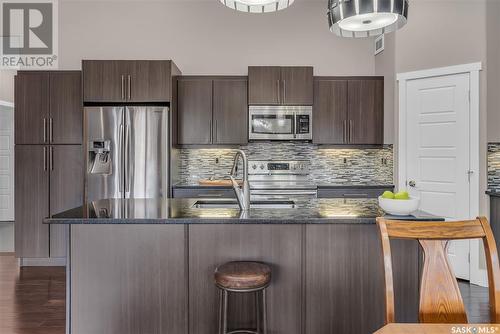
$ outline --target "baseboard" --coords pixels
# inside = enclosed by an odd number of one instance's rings
[[[35,266],[66,266],[66,258],[19,258],[19,263],[20,267]]]

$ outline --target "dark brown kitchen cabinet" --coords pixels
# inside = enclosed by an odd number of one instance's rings
[[[75,207],[81,206],[83,202],[83,183],[84,178],[83,155],[82,145],[58,145],[49,147],[49,168],[50,172],[49,181],[50,188],[49,197],[50,216]],[[66,234],[67,226],[61,225],[50,225],[50,257],[66,257]]]
[[[157,102],[159,103],[171,101],[172,73],[177,71],[175,64],[169,60],[82,60],[84,102]]]
[[[208,79],[182,79],[178,81],[178,97],[177,101],[178,109],[178,144],[190,145],[191,144],[211,144],[212,140],[212,80]]]
[[[296,66],[287,67],[271,66],[248,66],[249,102],[250,105],[313,105],[313,68]]]
[[[42,144],[48,142],[49,95],[49,72],[20,72],[15,78],[15,144]]]
[[[81,73],[76,71],[21,72],[15,78],[15,144],[82,144],[82,116],[81,83]]]
[[[383,144],[384,112],[384,84],[383,79],[374,79],[372,80],[349,80],[348,85],[349,143],[352,144]]]
[[[15,151],[15,252],[17,257],[49,257],[49,226],[42,224],[43,218],[47,217],[49,212],[49,201],[48,197],[49,189],[49,176],[47,154],[48,147],[40,145],[16,145]]]
[[[314,81],[314,90],[313,125],[313,143],[324,144],[347,144],[347,127],[348,117],[347,98],[348,84],[346,80],[324,80],[318,79]]]
[[[16,145],[15,150],[15,251],[17,257],[30,258],[65,257],[66,253],[65,242],[66,244],[65,227],[61,225],[51,225],[49,234],[49,225],[43,224],[43,219],[59,212],[82,205],[83,201],[83,154],[81,145]]]
[[[213,80],[213,111],[214,127],[213,131],[214,135],[213,144],[246,144],[248,141],[248,127],[247,86],[248,82],[246,78],[244,79],[235,79]]]
[[[313,131],[313,142],[317,144],[338,145],[383,145],[384,121],[384,83],[382,77],[365,77],[355,78],[333,77],[315,77],[314,82]]]
[[[235,145],[247,143],[248,134],[247,93],[248,89],[246,77],[183,77],[178,79],[177,90],[177,144],[182,145]]]

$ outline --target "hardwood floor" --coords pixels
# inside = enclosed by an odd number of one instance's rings
[[[0,253],[0,334],[65,334],[65,269],[61,267],[29,267],[19,268],[17,259],[10,253]],[[466,283],[459,280],[459,286],[466,306],[469,322],[474,323],[485,323],[489,322],[488,289]]]
[[[10,253],[0,253],[0,334],[65,334],[65,267],[29,267],[19,268],[17,259]]]

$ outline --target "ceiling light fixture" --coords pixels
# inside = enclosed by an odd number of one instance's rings
[[[253,13],[260,13],[273,12],[281,10],[291,6],[294,0],[220,0],[221,3],[228,7],[238,11]]]
[[[327,12],[330,30],[339,36],[344,37],[365,37],[376,36],[396,30],[400,28],[406,24],[408,15],[408,0],[329,0]]]

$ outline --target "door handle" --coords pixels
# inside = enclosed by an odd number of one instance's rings
[[[47,140],[47,120],[44,116],[43,121],[43,142],[45,143]]]
[[[45,145],[43,148],[43,165],[44,171],[47,171],[47,149]]]
[[[124,100],[125,100],[125,85],[124,81],[125,79],[124,75],[121,75],[121,99]]]
[[[53,146],[50,146],[49,149],[49,162],[50,170],[53,171],[54,169],[54,155]]]
[[[416,182],[414,180],[410,180],[408,183],[409,186],[412,187],[416,187]]]
[[[127,78],[128,82],[127,86],[128,96],[128,100],[131,100],[131,75],[128,75]]]
[[[51,116],[49,119],[49,142],[52,143],[53,141],[53,119]]]

